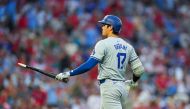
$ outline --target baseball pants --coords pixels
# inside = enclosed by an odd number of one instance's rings
[[[101,109],[127,109],[127,100],[129,91],[129,87],[125,82],[121,81],[115,81],[107,79],[106,79],[104,83],[100,84],[101,101]]]

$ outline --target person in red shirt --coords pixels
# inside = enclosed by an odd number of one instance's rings
[[[45,105],[47,98],[47,92],[46,92],[43,90],[42,90],[40,86],[37,86],[32,92],[32,97],[34,100],[37,106],[41,107]]]

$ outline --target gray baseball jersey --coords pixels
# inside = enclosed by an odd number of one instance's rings
[[[98,59],[100,62],[98,66],[99,73],[98,75],[98,79],[107,79],[105,78],[120,80],[125,80],[125,74],[127,66],[129,62],[134,60],[138,58],[138,57],[133,47],[128,43],[122,39],[117,37],[108,37],[108,38],[101,40],[96,44],[94,49],[91,55],[91,57]]]

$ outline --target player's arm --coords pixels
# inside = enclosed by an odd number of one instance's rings
[[[144,72],[144,68],[141,62],[134,49],[133,47],[130,54],[130,63],[129,61],[132,70],[133,72],[133,82],[137,82],[140,78],[141,76]]]
[[[77,75],[82,74],[88,71],[98,64],[99,61],[97,59],[90,57],[86,62],[82,64],[78,67],[73,70],[70,71],[70,76],[74,76]]]
[[[136,82],[140,79],[141,76],[144,72],[144,68],[139,58],[136,58],[136,59],[130,62],[131,68],[133,72],[133,81]]]
[[[101,44],[103,44],[102,41],[99,41],[95,46],[95,47],[90,57],[86,62],[82,64],[78,67],[72,70],[67,72],[59,73],[56,77],[56,79],[60,80],[67,79],[71,76],[79,75],[80,74],[84,73],[88,71],[98,64],[102,59],[105,53],[104,52],[104,46]]]
[[[56,74],[56,79],[58,80],[62,80],[67,79],[71,76],[73,76],[77,75],[82,74],[88,71],[98,64],[99,61],[97,59],[90,57],[89,59],[78,67],[73,70],[61,73],[60,72],[57,76]]]
[[[71,76],[79,75],[80,74],[84,73],[88,71],[98,64],[103,59],[105,52],[105,47],[103,42],[101,41],[99,41],[95,46],[95,47],[89,59],[84,63],[77,68],[73,70],[71,70],[70,75]]]
[[[98,64],[100,62],[101,62],[102,59],[105,53],[104,52],[105,50],[103,46],[103,42],[101,41],[96,44],[94,49],[89,59],[84,63],[77,68],[73,70],[71,70],[70,75],[71,76],[79,75],[80,74],[84,73],[88,71]]]

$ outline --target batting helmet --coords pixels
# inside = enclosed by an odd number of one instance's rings
[[[97,21],[102,24],[107,24],[112,26],[113,27],[113,31],[116,33],[119,33],[121,29],[122,23],[120,18],[116,16],[112,15],[106,15],[101,21]]]

